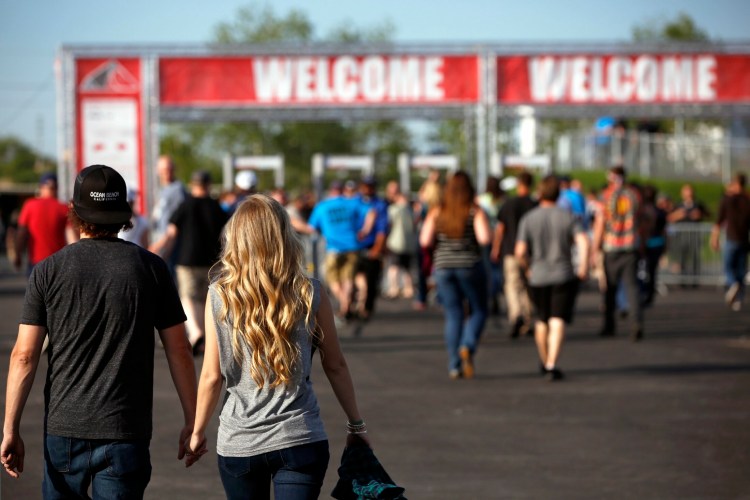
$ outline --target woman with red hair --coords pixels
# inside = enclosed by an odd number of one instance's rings
[[[475,372],[473,359],[487,316],[488,306],[486,276],[483,265],[481,247],[490,243],[491,237],[488,219],[485,213],[475,202],[475,192],[468,174],[459,170],[449,178],[444,189],[442,203],[428,212],[420,236],[420,244],[424,247],[434,247],[434,274],[445,315],[445,338],[449,359],[449,375],[451,379],[473,378]],[[464,302],[468,303],[468,315],[465,311]]]

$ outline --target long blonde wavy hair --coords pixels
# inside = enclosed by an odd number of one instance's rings
[[[319,341],[321,334],[313,325],[312,317],[313,285],[303,271],[303,247],[292,227],[285,209],[277,202],[266,195],[257,194],[247,197],[239,206],[224,228],[220,261],[213,268],[214,284],[222,303],[218,320],[231,326],[231,339],[234,357],[241,364],[244,358],[243,345],[247,346],[251,354],[250,375],[260,388],[268,382],[271,388],[292,383],[294,369],[300,358],[300,350],[293,340],[292,335],[299,321],[304,319],[315,342]]]

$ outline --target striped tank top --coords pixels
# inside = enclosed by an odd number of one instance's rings
[[[481,260],[481,255],[480,248],[475,236],[474,227],[474,220],[475,210],[472,208],[465,222],[463,235],[459,238],[450,238],[439,230],[436,235],[436,246],[434,254],[434,266],[436,269],[445,268],[471,268]]]

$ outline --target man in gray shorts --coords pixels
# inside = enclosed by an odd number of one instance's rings
[[[536,310],[535,337],[540,360],[540,372],[551,381],[561,380],[564,373],[556,366],[564,336],[565,323],[571,323],[579,280],[586,280],[588,273],[588,239],[580,223],[571,212],[555,205],[560,191],[558,178],[549,175],[540,183],[540,204],[521,219],[514,253],[526,273],[530,289],[530,296]],[[572,258],[572,246],[575,242],[578,252],[578,270],[574,269]]]

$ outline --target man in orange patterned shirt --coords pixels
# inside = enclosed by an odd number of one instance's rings
[[[593,244],[593,253],[603,252],[606,283],[605,298],[604,325],[600,335],[605,336],[613,336],[616,330],[615,319],[617,289],[621,282],[625,285],[633,320],[631,339],[636,342],[643,338],[643,314],[636,275],[638,261],[643,252],[645,242],[644,233],[644,225],[641,220],[641,201],[639,192],[625,183],[625,169],[621,166],[614,166],[608,173],[608,186],[602,195],[602,210],[595,220]]]

